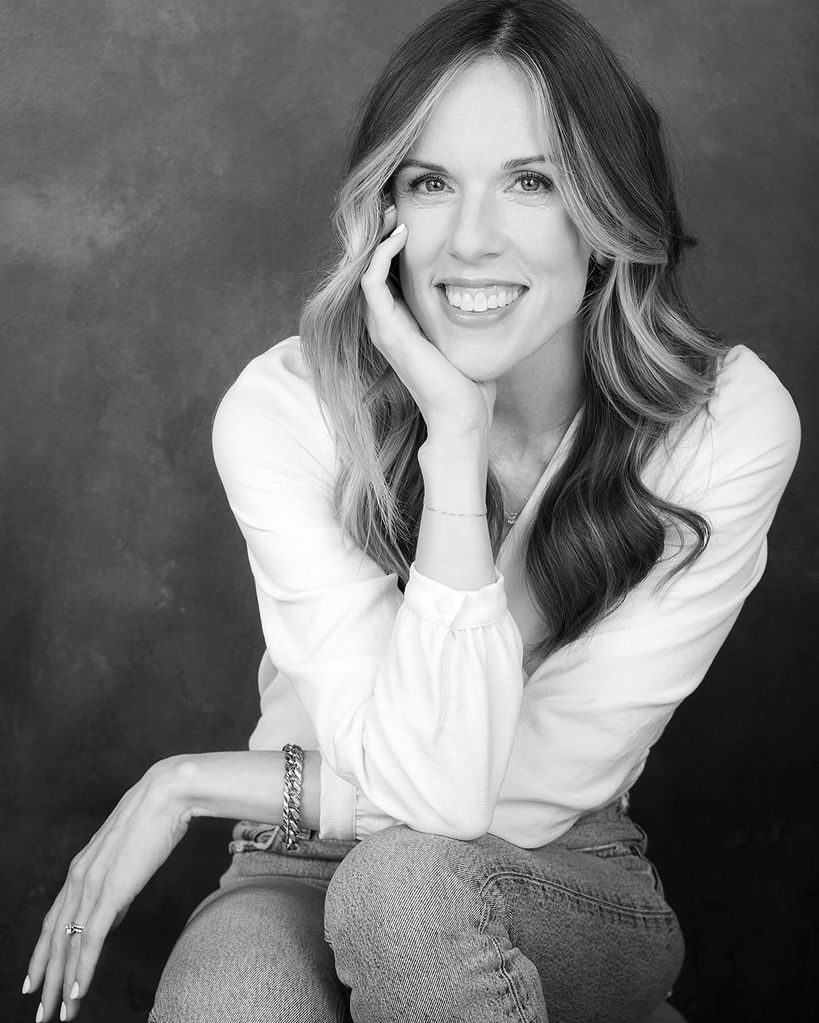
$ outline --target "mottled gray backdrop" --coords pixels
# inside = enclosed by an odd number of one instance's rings
[[[301,298],[330,238],[328,219],[353,106],[392,46],[441,3],[396,0],[2,0],[0,10],[0,210],[2,466],[2,854],[4,906],[0,915],[3,1020],[33,1019],[36,1004],[17,995],[42,917],[61,883],[69,860],[148,764],[174,752],[243,747],[256,717],[255,668],[262,645],[245,553],[211,462],[210,419],[220,396],[249,358],[294,331]],[[633,803],[688,939],[688,956],[675,1000],[692,1021],[797,1019],[799,1005],[816,1004],[816,981],[806,965],[817,932],[806,889],[815,878],[816,644],[816,313],[809,288],[817,265],[816,53],[818,9],[810,0],[583,0],[578,5],[617,47],[666,116],[690,228],[702,242],[689,258],[688,287],[708,323],[765,357],[795,395],[807,441],[773,531],[768,571],[703,685],[678,712],[635,791]],[[82,1016],[86,1020],[144,1021],[161,966],[187,915],[226,865],[226,822],[198,822],[110,940]]]

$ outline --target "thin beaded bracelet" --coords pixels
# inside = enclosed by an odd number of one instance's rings
[[[487,513],[486,511],[478,513],[460,513],[442,510],[424,504],[425,509],[443,514],[452,515],[463,517],[484,517]]]

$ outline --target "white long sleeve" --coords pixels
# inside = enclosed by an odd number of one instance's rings
[[[278,361],[262,358],[246,370],[223,400],[214,422],[214,452],[230,503],[247,543],[267,646],[275,666],[288,678],[313,726],[322,759],[322,806],[338,785],[325,768],[356,787],[384,813],[419,830],[462,838],[478,837],[487,831],[508,763],[522,696],[520,633],[506,605],[502,578],[476,592],[451,591],[413,571],[402,599],[395,574],[389,576],[343,537],[332,504],[333,448],[316,444],[316,407],[309,388],[274,388]]]
[[[537,847],[561,835],[583,813],[604,805],[631,786],[678,703],[697,687],[765,566],[766,534],[797,454],[799,429],[793,403],[774,375],[747,348],[733,349],[726,361],[710,413],[686,430],[670,452],[657,455],[645,476],[654,492],[702,512],[712,523],[712,540],[697,564],[655,593],[666,565],[660,564],[617,610],[577,642],[552,655],[528,677],[522,668],[524,644],[541,637],[522,582],[519,545],[505,542],[495,583],[476,591],[455,591],[412,570],[406,591],[342,535],[331,504],[336,454],[301,357],[298,338],[291,338],[251,363],[225,397],[214,423],[214,452],[226,493],[247,542],[270,660],[256,745],[297,741],[322,753],[321,837],[354,838],[399,820],[419,830],[468,839],[489,831],[523,847]],[[519,541],[527,523],[519,519]]]

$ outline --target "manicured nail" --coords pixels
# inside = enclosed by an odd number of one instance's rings
[[[75,981],[72,987],[70,994],[70,999],[74,1000],[78,997],[79,991],[79,985],[78,981]]]
[[[42,1023],[44,1012],[42,1003],[40,1003],[37,1012],[35,1019],[35,1023]]]
[[[391,204],[390,206],[386,208],[385,212],[385,216],[395,210],[396,207],[395,204]]]
[[[406,225],[402,223],[397,226],[391,234],[390,237],[394,236],[403,231],[406,230]]]
[[[22,994],[28,994],[30,990],[31,985],[30,983],[30,979],[29,975],[26,975],[22,988]]]
[[[60,1015],[59,1017],[61,1021],[65,1021],[67,1018],[67,1010],[66,1006],[64,1002],[61,1003]]]

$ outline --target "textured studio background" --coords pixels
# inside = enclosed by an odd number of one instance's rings
[[[400,0],[2,0],[0,10],[0,216],[2,472],[2,836],[1,1018],[33,1019],[37,1003],[18,994],[38,928],[71,860],[122,794],[153,761],[175,752],[243,747],[256,719],[255,671],[262,644],[246,555],[211,461],[210,420],[221,394],[251,357],[294,331],[301,298],[330,241],[329,217],[352,109],[392,46],[440,3]],[[810,289],[816,266],[816,80],[812,77],[819,13],[810,0],[583,0],[578,5],[614,44],[666,115],[689,225],[701,245],[689,255],[688,288],[709,323],[766,358],[796,398],[805,434],[802,457],[773,529],[768,571],[701,688],[679,709],[634,793],[634,806],[687,937],[689,954],[673,999],[693,1023],[797,1018],[817,1000],[816,975],[808,965],[818,940],[808,890],[815,877],[816,632],[816,312]],[[186,916],[226,867],[227,822],[198,822],[111,937],[81,1020],[145,1021],[161,967]]]

